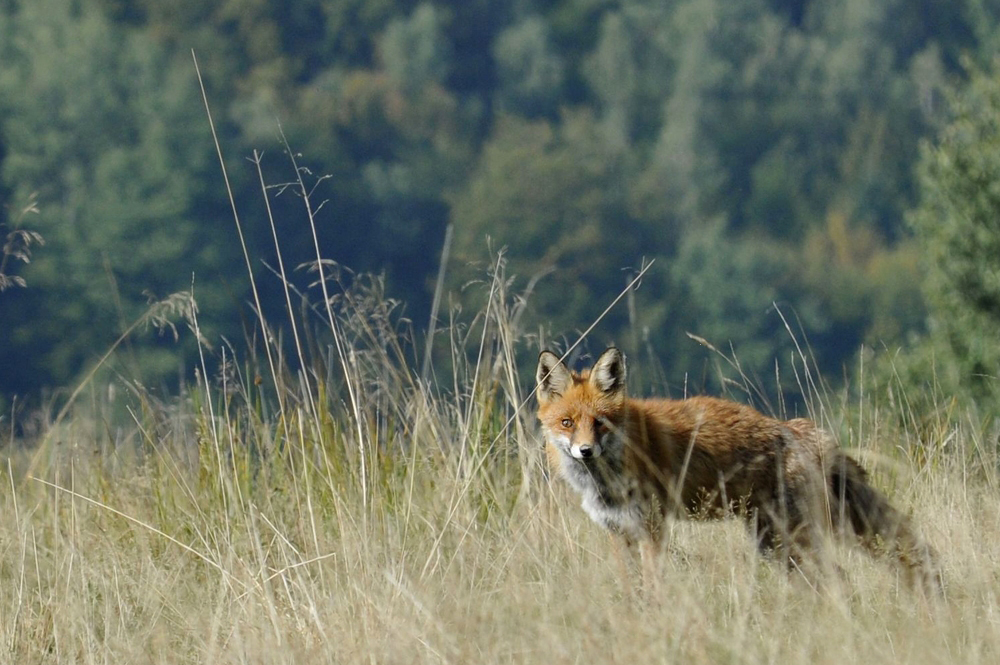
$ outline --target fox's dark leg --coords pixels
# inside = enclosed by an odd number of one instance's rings
[[[786,492],[783,499],[770,501],[747,511],[745,518],[748,531],[762,555],[776,560],[797,576],[801,576],[812,588],[819,588],[825,576],[825,564],[829,563],[824,556],[824,541],[809,507],[802,504],[794,492]]]
[[[745,516],[745,520],[748,534],[755,544],[759,552],[764,556],[768,556],[773,552],[775,545],[775,536],[773,527],[769,519],[761,514],[760,508],[754,507],[746,511]]]
[[[783,563],[792,565],[791,556],[807,545],[805,535],[801,535],[803,521],[798,504],[789,488],[782,484],[772,493],[762,492],[751,498],[750,506],[745,515],[748,532],[762,555],[775,557]]]
[[[771,507],[755,510],[752,516],[748,516],[747,525],[751,537],[755,538],[757,547],[761,554],[774,557],[791,569],[798,569],[810,556],[813,540],[808,528],[796,517],[791,515],[791,511],[778,511]]]
[[[614,543],[615,555],[625,588],[637,591],[640,596],[659,588],[661,573],[661,555],[663,547],[663,533],[665,524],[654,522],[648,524],[641,534],[611,533]],[[638,575],[639,581],[638,587],[633,583]]]

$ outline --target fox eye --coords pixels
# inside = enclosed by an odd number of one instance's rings
[[[564,428],[568,429],[572,427],[574,423],[572,419],[570,418],[563,418],[561,422],[561,424]]]

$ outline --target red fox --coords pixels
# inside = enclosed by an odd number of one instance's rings
[[[825,432],[808,419],[778,420],[763,415],[748,406],[717,398],[697,397],[681,400],[629,398],[626,394],[626,357],[614,347],[605,350],[591,369],[572,373],[553,352],[541,352],[536,372],[538,412],[550,465],[582,498],[582,507],[595,522],[622,538],[627,546],[638,542],[645,565],[659,551],[666,517],[680,515],[712,519],[735,513],[743,515],[761,553],[774,552],[792,568],[815,567],[827,533],[851,530],[871,553],[887,551],[897,559],[910,581],[936,593],[942,586],[933,551],[916,533],[907,518],[867,481],[865,469],[839,449]]]

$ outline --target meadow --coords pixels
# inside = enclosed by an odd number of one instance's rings
[[[314,308],[288,306],[292,343],[263,342],[255,351],[214,350],[225,361],[213,372],[205,361],[177,397],[159,398],[133,381],[87,379],[54,414],[19,434],[5,433],[0,503],[0,661],[14,663],[439,663],[685,662],[690,663],[995,663],[1000,655],[1000,517],[995,430],[938,396],[941,409],[918,413],[892,385],[854,392],[852,400],[803,382],[807,408],[871,469],[876,484],[913,518],[941,555],[946,597],[932,601],[908,588],[894,568],[849,546],[835,548],[843,575],[820,589],[756,554],[739,521],[673,523],[655,587],[624,578],[608,538],[588,520],[567,489],[546,474],[525,365],[546,340],[518,329],[523,294],[512,294],[500,264],[485,285],[487,306],[464,324],[456,319],[436,332],[437,362],[425,364],[405,324],[374,280],[361,279]],[[181,297],[169,303],[197,334],[197,310]],[[280,353],[284,345],[297,348],[295,363]]]

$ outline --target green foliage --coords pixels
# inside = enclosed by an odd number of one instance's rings
[[[408,19],[395,19],[389,23],[380,40],[380,52],[385,70],[393,84],[404,92],[412,93],[433,85],[440,85],[447,75],[451,57],[450,49],[442,30],[440,12],[431,3],[422,3]]]
[[[49,245],[23,273],[32,291],[5,303],[5,324],[0,331],[0,358],[17,390],[19,381],[37,380],[64,381],[80,372],[88,361],[99,355],[142,311],[149,292],[161,296],[190,286],[192,273],[206,279],[201,301],[219,308],[226,298],[211,278],[225,253],[219,244],[206,242],[211,227],[190,217],[201,190],[211,148],[199,116],[190,70],[146,37],[120,31],[87,2],[74,9],[62,2],[44,0],[25,4],[10,17],[11,36],[0,64],[0,96],[4,117],[0,130],[5,151],[0,176],[18,200],[37,193],[40,213],[34,225]],[[162,366],[151,370],[152,377],[164,375]]]
[[[529,117],[553,112],[560,99],[564,65],[559,55],[553,52],[546,23],[539,16],[530,16],[519,23],[504,30],[494,42],[493,55],[497,65],[500,82],[495,98],[501,108]]]
[[[622,260],[634,256],[635,268],[644,251],[642,227],[626,215],[621,197],[621,157],[606,142],[600,125],[589,112],[565,114],[558,126],[544,120],[528,121],[509,115],[499,120],[464,191],[453,202],[452,214],[456,227],[457,256],[461,263],[473,262],[481,275],[484,246],[505,247],[511,272],[532,279],[545,276],[528,304],[533,320],[551,321],[555,331],[577,330],[597,317],[627,280]],[[619,322],[623,313],[614,313]],[[603,292],[608,298],[594,297]]]
[[[25,205],[13,209],[11,229],[7,230],[4,225],[0,225],[0,239],[4,243],[0,247],[0,295],[9,288],[26,286],[26,281],[19,275],[15,274],[15,264],[21,263],[26,264],[31,262],[32,245],[44,245],[44,239],[38,232],[31,229],[30,225],[25,225],[25,220],[29,215],[38,214],[37,204],[34,196],[31,196]]]
[[[492,3],[482,0],[303,0],[295,3],[122,0],[0,2],[0,198],[14,202],[38,192],[39,230],[50,244],[22,274],[30,285],[0,298],[0,334],[0,394],[30,393],[69,382],[142,311],[145,290],[159,297],[188,287],[192,273],[208,336],[255,334],[240,306],[248,289],[246,267],[234,246],[227,188],[221,182],[189,53],[196,51],[220,135],[233,195],[247,235],[253,272],[277,260],[255,168],[244,159],[259,150],[268,183],[289,181],[285,136],[313,193],[319,253],[350,269],[385,273],[388,292],[404,301],[414,322],[426,321],[446,227],[454,222],[456,249],[443,286],[462,300],[468,264],[491,260],[490,248],[504,247],[518,287],[533,284],[526,320],[558,336],[587,327],[646,258],[658,261],[628,310],[615,309],[595,334],[637,349],[641,339],[663,359],[672,384],[705,364],[686,332],[698,333],[719,348],[745,349],[747,368],[768,376],[791,342],[771,303],[795,318],[825,376],[842,377],[863,343],[895,349],[924,328],[925,301],[917,289],[917,252],[902,218],[916,202],[917,145],[942,125],[944,82],[962,75],[959,53],[984,61],[995,51],[1000,15],[981,0],[918,7],[900,0],[808,2],[797,0],[557,0]],[[316,260],[312,231],[301,223],[302,203],[291,189],[267,190],[288,266]],[[159,340],[128,340],[138,354],[156,348],[158,368],[142,363],[150,381],[174,374],[176,350]],[[284,307],[280,284],[265,277],[259,284],[264,311]],[[295,284],[304,289],[311,277],[298,272]]]
[[[784,332],[782,320],[774,306],[788,303],[783,295],[788,293],[792,257],[786,248],[758,239],[739,239],[727,237],[719,220],[685,236],[670,267],[670,276],[675,285],[682,290],[684,306],[680,311],[667,313],[668,319],[680,318],[686,329],[734,354],[749,373],[758,381],[763,378],[769,383],[768,369],[778,355],[784,361],[793,342]],[[698,365],[688,362],[685,369],[696,377],[700,374]],[[689,354],[688,360],[699,360],[702,354]]]
[[[935,142],[924,147],[919,170],[921,189],[920,203],[910,218],[925,255],[927,295],[933,308],[928,353],[936,353],[939,365],[948,369],[944,372],[945,387],[981,398],[996,397],[999,389],[1000,347],[996,333],[1000,320],[1000,123],[1000,75],[996,66],[988,71],[972,69],[968,86],[952,96],[953,119]]]

